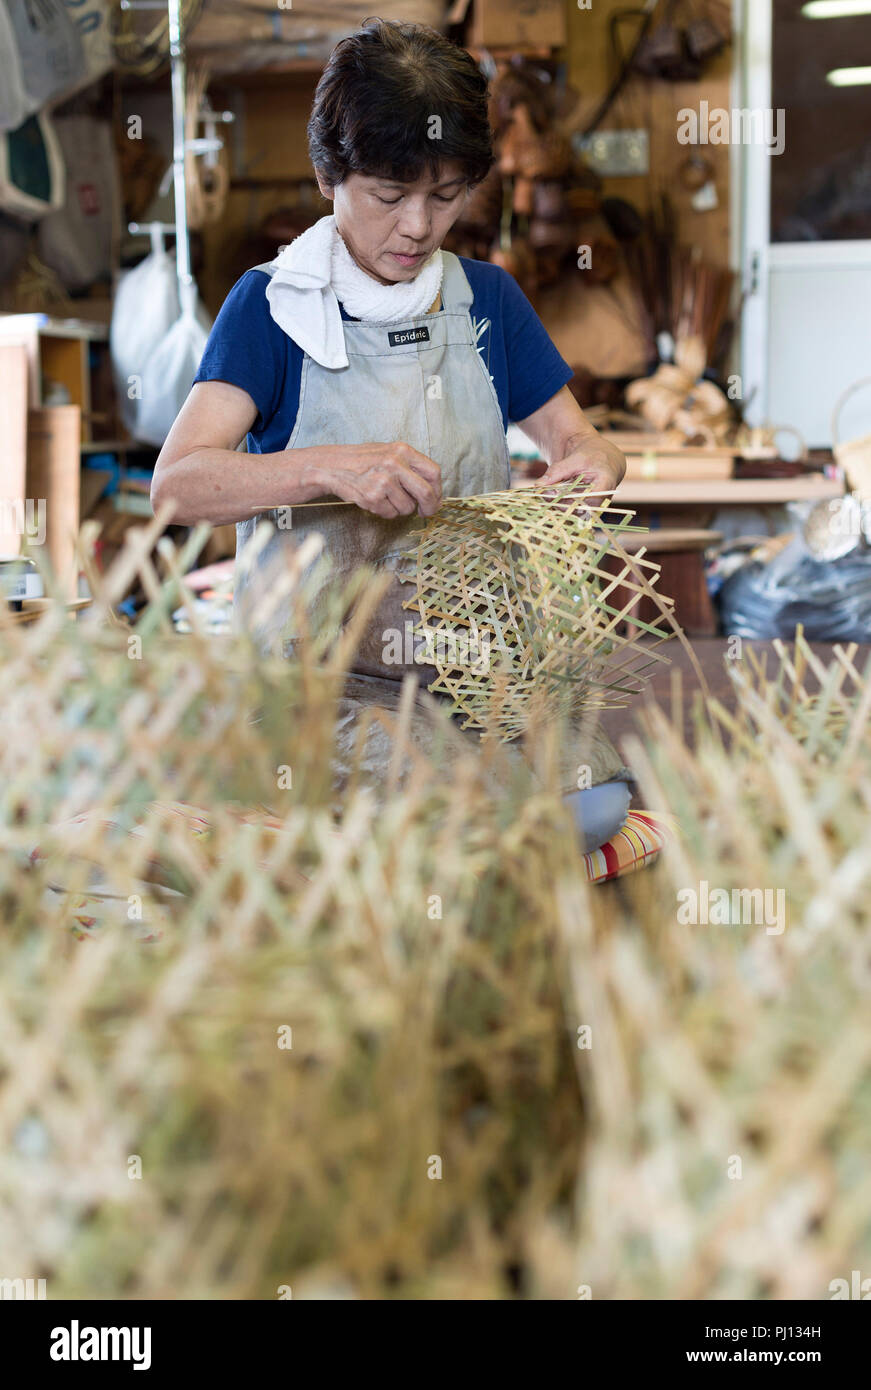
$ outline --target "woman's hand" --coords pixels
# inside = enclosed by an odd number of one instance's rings
[[[626,472],[626,460],[621,451],[591,426],[566,385],[542,407],[527,418],[516,422],[527,436],[537,445],[543,457],[550,460],[550,467],[532,485],[537,486],[560,483],[575,478],[599,492],[610,493],[616,488]]]
[[[561,483],[572,479],[589,486],[596,493],[612,493],[626,474],[626,458],[620,450],[595,432],[589,438],[578,444],[563,458],[554,462],[536,482],[538,486]]]
[[[392,443],[369,443],[351,446],[316,446],[307,452],[313,456],[306,471],[310,480],[319,485],[321,489],[386,519],[392,519],[419,511],[422,516],[432,516],[440,507],[442,498],[441,471],[438,464],[400,440]],[[313,457],[323,454],[325,460]]]

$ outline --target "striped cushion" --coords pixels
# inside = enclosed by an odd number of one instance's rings
[[[675,833],[675,822],[672,817],[631,809],[624,824],[614,837],[599,848],[583,855],[585,874],[590,883],[599,883],[631,873],[655,861],[668,838]]]
[[[669,835],[674,834],[676,822],[670,817],[632,809],[620,831],[597,850],[583,854],[585,875],[590,883],[604,882],[643,867],[655,860]],[[128,898],[117,896],[94,883],[89,884],[90,891],[81,896],[67,893],[64,885],[54,882],[46,891],[48,899],[53,895],[68,896],[71,928],[79,939],[94,935],[107,921],[128,922]],[[151,810],[164,819],[182,819],[193,836],[209,835],[211,827],[208,811],[184,802],[151,802]],[[260,808],[232,809],[231,814],[243,824],[251,824],[272,832],[282,833],[285,829],[282,821]],[[70,848],[75,848],[76,837],[92,830],[92,816],[85,814],[51,827]],[[159,922],[146,920],[129,923],[139,940],[156,941],[162,938]],[[161,890],[153,884],[137,883],[130,886],[143,897],[179,896],[168,889]],[[122,827],[108,817],[96,813],[96,818],[106,833],[123,833]],[[46,857],[38,844],[25,856],[32,864]],[[144,827],[134,825],[128,833],[142,836]]]

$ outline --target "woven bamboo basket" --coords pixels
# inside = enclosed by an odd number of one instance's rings
[[[462,723],[508,741],[526,732],[532,720],[622,705],[641,691],[648,673],[661,658],[655,649],[672,634],[657,624],[636,622],[638,636],[628,637],[626,623],[644,594],[653,594],[664,617],[669,618],[672,603],[654,590],[660,568],[641,553],[629,556],[620,543],[621,534],[644,529],[632,525],[633,514],[572,480],[559,486],[522,488],[447,501],[426,527],[412,557],[414,593],[403,605],[417,614],[416,633],[426,640],[420,659],[439,671],[429,689],[445,696]],[[608,557],[619,559],[619,572],[604,568]]]

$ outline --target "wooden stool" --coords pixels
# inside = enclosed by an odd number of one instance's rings
[[[718,618],[707,587],[704,565],[704,551],[722,540],[722,533],[714,530],[691,528],[661,528],[644,534],[624,533],[619,536],[619,542],[628,555],[643,551],[660,566],[661,572],[656,584],[658,593],[674,600],[674,617],[688,635],[712,636],[718,633]],[[631,612],[641,621],[664,627],[668,626],[653,600],[645,594]],[[610,573],[619,574],[622,567],[618,556],[612,556],[603,561],[603,568]],[[622,586],[613,595],[614,606],[619,607],[629,599]],[[631,618],[627,621],[628,635],[635,636],[639,630]]]

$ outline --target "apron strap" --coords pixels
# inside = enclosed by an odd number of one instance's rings
[[[443,309],[451,311],[469,310],[474,300],[473,293],[467,277],[459,259],[454,253],[443,251],[444,267],[441,293]]]

